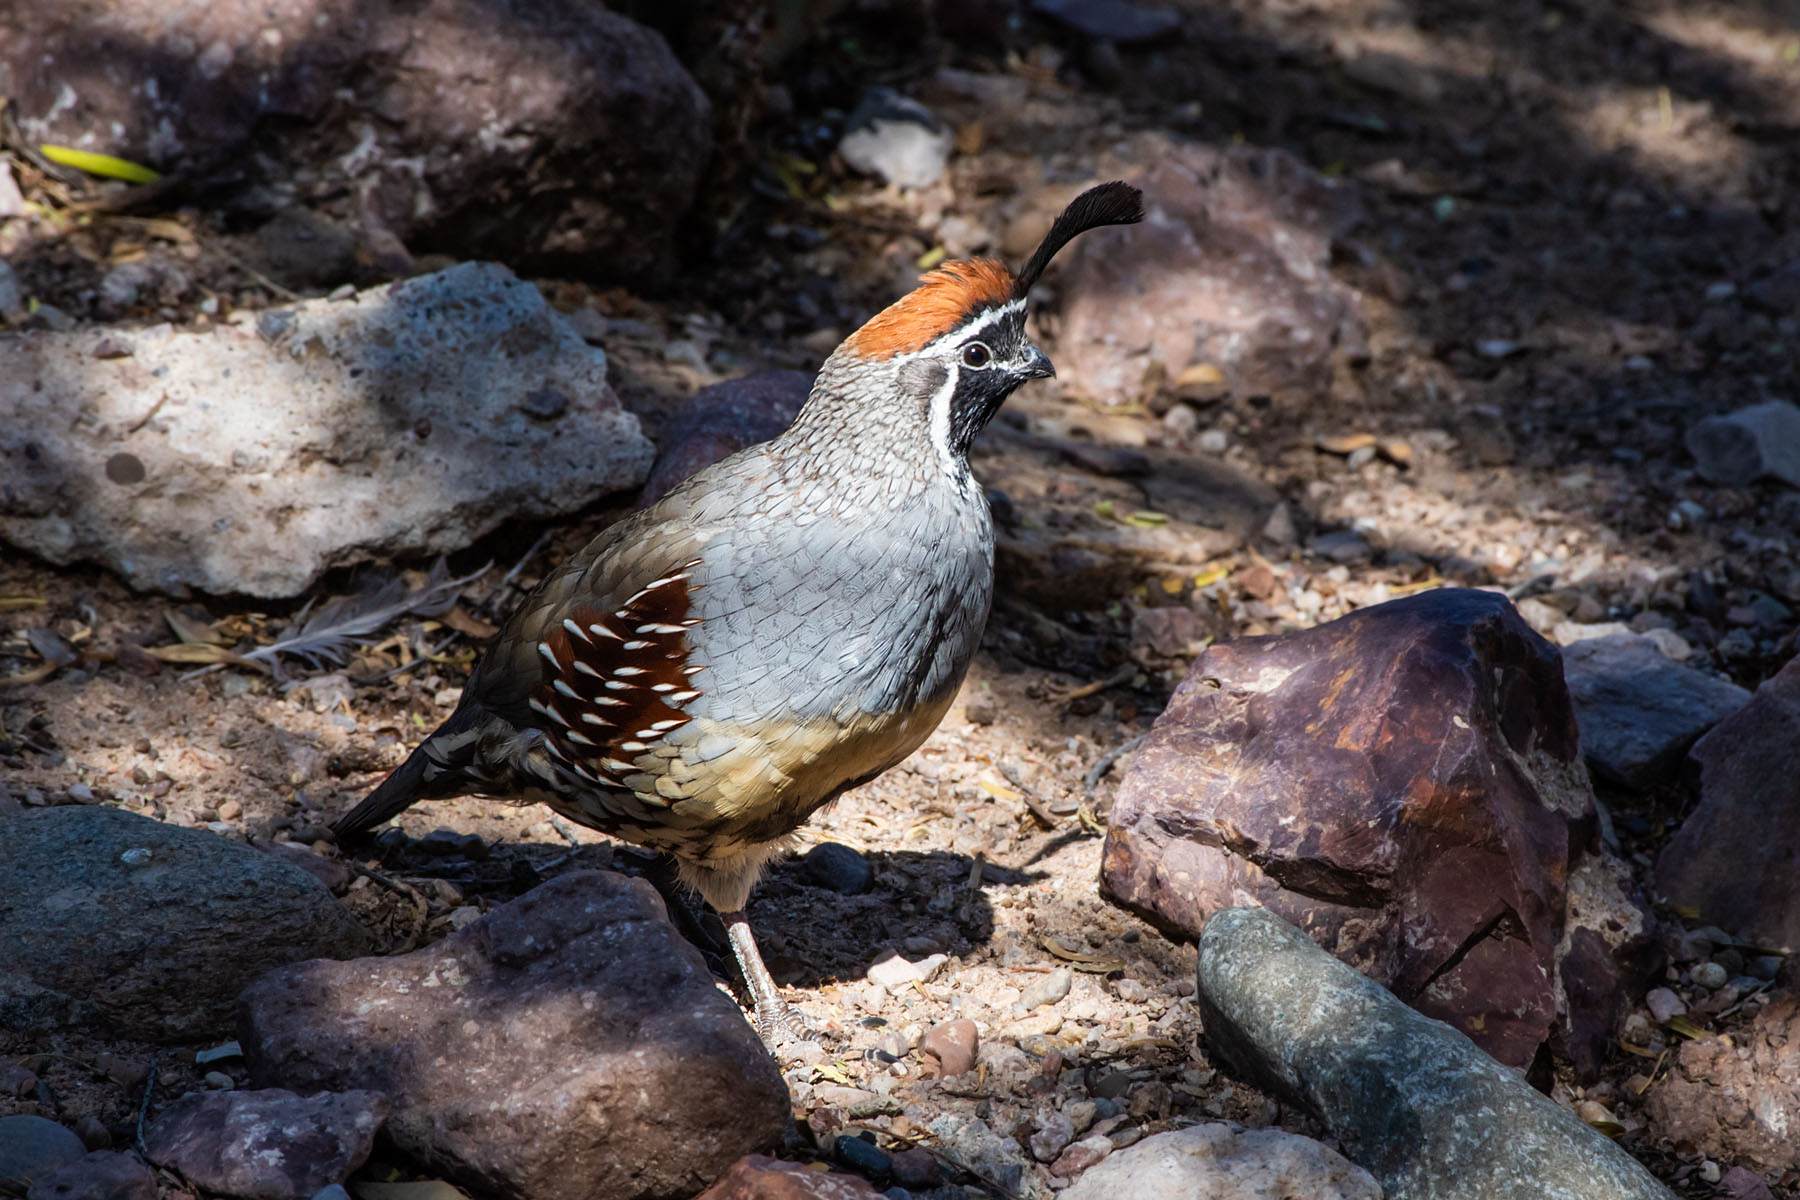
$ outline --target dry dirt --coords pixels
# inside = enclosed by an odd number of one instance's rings
[[[1752,687],[1795,653],[1795,621],[1742,633],[1729,613],[1759,593],[1800,605],[1800,572],[1778,534],[1800,527],[1800,498],[1770,486],[1731,492],[1696,480],[1679,438],[1692,420],[1792,391],[1797,319],[1763,284],[1800,251],[1800,42],[1783,3],[1251,3],[1185,6],[1185,39],[1173,49],[1117,51],[1035,24],[1006,59],[942,41],[905,51],[877,24],[828,34],[838,52],[786,70],[768,145],[727,239],[661,298],[544,280],[554,303],[600,314],[618,389],[655,435],[694,387],[759,367],[811,367],[938,247],[975,237],[1010,251],[1035,189],[1129,171],[1143,131],[1287,148],[1323,172],[1359,180],[1370,217],[1340,246],[1334,272],[1365,295],[1370,353],[1336,363],[1329,395],[1188,396],[1197,434],[1160,394],[1107,410],[1056,386],[1022,399],[977,453],[976,469],[1030,520],[1112,499],[1145,509],[1144,482],[1107,475],[1057,452],[1071,441],[1219,458],[1280,489],[1299,527],[1297,548],[1258,543],[1179,574],[1145,569],[1109,603],[1074,613],[1043,605],[1043,580],[1007,579],[984,649],[952,714],[916,757],[816,820],[806,836],[855,846],[874,867],[874,889],[852,897],[811,886],[798,862],[777,866],[749,908],[777,977],[813,1023],[837,1031],[832,1062],[791,1071],[801,1129],[845,1083],[889,1093],[909,1111],[978,1113],[1003,1134],[1056,1096],[1133,1079],[1116,1140],[1208,1115],[1317,1133],[1304,1118],[1215,1072],[1196,1046],[1192,954],[1097,898],[1098,834],[1119,770],[1083,784],[1100,760],[1146,730],[1197,644],[1169,656],[1131,639],[1134,612],[1173,603],[1193,607],[1208,638],[1308,625],[1436,581],[1497,587],[1538,602],[1539,624],[1651,617],[1690,640],[1698,664]],[[236,638],[269,635],[296,608],[137,596],[101,573],[5,556],[0,567],[0,674],[42,672],[26,631],[52,629],[84,657],[41,681],[0,690],[0,785],[23,804],[108,803],[241,837],[313,839],[450,709],[484,621],[621,510],[604,507],[554,529],[507,527],[451,564],[500,564],[464,595],[462,634],[413,621],[349,665],[342,694],[225,670],[193,677],[121,645],[169,645],[169,608]],[[394,948],[411,947],[554,871],[577,865],[645,869],[635,853],[580,830],[576,855],[540,814],[465,800],[415,809],[400,822],[414,836],[442,827],[479,834],[492,853],[476,862],[399,850],[382,870],[428,905],[363,879],[348,898]],[[96,271],[136,254],[179,264],[182,282],[114,319],[207,321],[207,311],[280,302],[238,269],[249,240],[187,210],[162,229],[100,218],[37,247],[26,281],[36,295],[85,317]],[[958,131],[959,154],[940,188],[905,197],[847,177],[828,157],[829,127],[869,78],[925,93]],[[141,1067],[158,1055],[152,1110],[197,1082],[192,1050],[0,1034],[0,1057],[33,1061],[63,1120],[91,1111],[126,1137],[142,1100]],[[1020,1040],[1043,1057],[974,1089],[922,1080],[864,1052],[955,1015],[974,1016],[988,1040]],[[1662,1065],[1621,1050],[1601,1083],[1557,1094],[1606,1104],[1630,1149],[1685,1197],[1714,1195],[1699,1148],[1661,1140],[1623,1084]],[[1645,868],[1687,799],[1674,787],[1662,795],[1609,797],[1637,867]],[[931,82],[939,66],[1027,80],[1029,103],[1001,113]],[[952,956],[935,980],[888,996],[863,978],[890,951]],[[1019,1019],[1011,1001],[1076,954],[1069,998]],[[1319,442],[1356,433],[1404,440],[1410,461],[1345,459]],[[1313,533],[1356,525],[1373,551],[1338,563],[1306,551]],[[925,1135],[908,1115],[857,1120],[898,1146]],[[35,1110],[42,1098],[0,1097],[0,1114]],[[524,559],[514,587],[495,587],[502,569]],[[1054,309],[1039,325],[1054,357]],[[1671,519],[1684,500],[1711,515]]]

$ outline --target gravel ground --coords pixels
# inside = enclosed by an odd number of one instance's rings
[[[1107,604],[1070,613],[1043,606],[1030,578],[1007,579],[983,652],[945,724],[910,761],[815,820],[806,838],[853,847],[872,870],[867,892],[835,892],[815,859],[777,865],[749,908],[776,976],[825,1039],[787,1065],[803,1140],[866,1127],[889,1153],[924,1144],[973,1170],[950,1175],[969,1197],[1051,1184],[1068,1142],[1117,1145],[1207,1116],[1318,1133],[1306,1119],[1214,1070],[1196,1046],[1192,947],[1176,946],[1095,895],[1100,829],[1124,759],[1087,787],[1101,761],[1144,732],[1203,639],[1307,626],[1439,582],[1502,588],[1546,635],[1572,641],[1612,622],[1674,634],[1692,664],[1753,688],[1795,653],[1800,584],[1792,552],[1800,495],[1772,484],[1718,489],[1697,477],[1680,439],[1691,421],[1791,391],[1796,319],[1770,283],[1795,255],[1800,89],[1793,36],[1772,5],[1320,5],[1272,2],[1182,8],[1187,37],[1169,50],[1124,51],[1032,25],[1023,54],[1003,64],[939,43],[925,65],[866,31],[841,66],[793,66],[780,89],[791,116],[778,121],[730,240],[661,299],[544,280],[544,292],[607,346],[618,390],[655,437],[693,388],[762,366],[809,368],[934,253],[1013,247],[1041,189],[1141,168],[1150,132],[1281,147],[1357,186],[1368,216],[1335,250],[1334,275],[1362,293],[1368,351],[1336,356],[1327,395],[1165,389],[1122,406],[1055,384],[1019,401],[978,450],[976,468],[1030,522],[1109,501],[1145,509],[1147,486],[1059,454],[1066,442],[1220,459],[1279,490],[1290,529],[1177,571],[1151,565]],[[100,572],[0,560],[0,672],[46,674],[32,631],[52,631],[87,659],[0,694],[0,788],[21,804],[105,802],[234,835],[311,841],[451,708],[480,631],[517,595],[484,576],[447,628],[410,622],[336,673],[295,686],[228,671],[188,677],[132,647],[168,645],[167,610],[216,626],[227,641],[270,634],[295,608],[134,596]],[[479,861],[396,847],[384,871],[423,902],[359,878],[346,898],[394,950],[440,935],[544,874],[578,865],[645,869],[635,853],[577,829],[574,850],[541,813],[463,800],[414,810],[400,824],[417,837],[440,827],[477,835],[491,852]],[[271,302],[236,270],[240,236],[191,211],[186,242],[96,220],[34,259],[31,290],[79,317],[95,271],[125,252],[180,262],[183,281],[124,317],[207,321],[207,310]],[[944,183],[905,195],[847,177],[827,158],[831,128],[871,76],[925,95],[957,132],[958,154]],[[0,1056],[30,1063],[54,1096],[0,1094],[0,1111],[94,1117],[123,1139],[135,1122],[153,1047],[0,1033]],[[1624,1143],[1682,1195],[1712,1196],[1720,1166],[1647,1126],[1639,1096],[1662,1068],[1660,1033],[1625,1042],[1599,1084],[1557,1083],[1558,1099],[1622,1127]],[[523,562],[525,585],[623,510],[606,507],[557,530],[510,526],[451,563]],[[1606,793],[1634,865],[1645,869],[1688,801],[1675,787],[1646,796]],[[982,1043],[979,1073],[937,1081],[913,1048],[930,1029],[972,1018]],[[153,1108],[201,1082],[190,1047],[158,1052]],[[1022,101],[997,108],[940,65],[1020,82]],[[1194,613],[1187,645],[1154,636],[1163,607]],[[891,955],[941,965],[925,979],[899,982]],[[778,166],[796,156],[824,168],[789,189]],[[1729,1033],[1754,1015],[1756,998],[1715,1024]],[[1055,355],[1055,303],[1038,325]]]

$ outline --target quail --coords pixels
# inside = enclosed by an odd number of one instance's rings
[[[1119,181],[1086,190],[1065,209],[1017,275],[992,258],[946,262],[849,337],[827,358],[801,411],[786,432],[699,471],[651,506],[610,527],[554,570],[510,617],[473,670],[456,711],[334,829],[345,840],[387,821],[418,800],[475,794],[541,803],[571,820],[671,856],[681,879],[720,912],[764,1038],[772,1043],[798,1028],[762,962],[742,909],[767,861],[789,848],[792,834],[820,807],[901,762],[938,726],[963,678],[988,618],[993,579],[993,534],[988,502],[966,459],[972,441],[1019,385],[1055,374],[1048,358],[1024,333],[1027,293],[1055,254],[1083,230],[1141,220],[1139,191]]]

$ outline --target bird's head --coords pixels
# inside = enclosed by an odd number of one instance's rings
[[[1026,381],[1055,375],[1049,357],[1028,338],[1024,328],[1028,292],[1057,252],[1078,234],[1100,226],[1134,223],[1142,219],[1141,193],[1123,182],[1110,182],[1084,191],[1057,217],[1042,242],[1017,275],[995,259],[953,260],[927,273],[913,291],[876,315],[838,347],[822,370],[811,408],[821,402],[863,410],[871,403],[896,402],[902,407],[891,419],[921,421],[940,453],[966,456],[970,444],[1011,393]]]

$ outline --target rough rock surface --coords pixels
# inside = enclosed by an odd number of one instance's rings
[[[26,1196],[26,1200],[157,1200],[157,1188],[154,1174],[146,1164],[134,1155],[109,1151],[96,1151],[39,1177]]]
[[[1794,487],[1800,487],[1800,407],[1786,401],[1771,401],[1722,416],[1705,418],[1689,428],[1685,440],[1701,474],[1714,483],[1741,488],[1762,477],[1774,477]]]
[[[31,809],[0,823],[0,1024],[10,1029],[86,1027],[156,1041],[208,1038],[230,1031],[234,998],[247,983],[275,967],[309,958],[354,956],[372,951],[374,941],[324,887],[302,869],[213,833],[177,827],[107,806]]]
[[[674,486],[705,467],[751,445],[766,441],[783,432],[792,422],[810,393],[814,377],[799,371],[769,371],[730,380],[700,389],[672,416],[662,439],[663,445],[642,491],[640,508],[652,504]]]
[[[1619,1146],[1532,1088],[1518,1072],[1498,1064],[1458,1031],[1409,1009],[1389,992],[1319,949],[1307,936],[1264,909],[1222,910],[1209,921],[1199,941],[1198,999],[1209,1049],[1257,1086],[1314,1111],[1352,1159],[1374,1174],[1389,1200],[1670,1200],[1671,1194]]]
[[[152,1162],[175,1171],[200,1188],[250,1200],[290,1200],[295,1197],[311,1197],[321,1189],[341,1182],[366,1159],[388,1108],[385,1099],[371,1092],[321,1093],[304,1097],[278,1089],[189,1094],[172,1104],[145,1130],[144,1150]]]
[[[347,963],[313,962],[269,974],[246,991],[240,1002],[240,1038],[255,1082],[299,1091],[367,1089],[387,1096],[393,1108],[385,1132],[403,1151],[454,1181],[479,1191],[510,1196],[667,1197],[695,1194],[742,1155],[777,1143],[788,1114],[788,1096],[777,1068],[734,1003],[716,987],[699,952],[678,935],[650,885],[606,872],[576,872],[556,879],[425,949],[404,956]]]
[[[0,537],[59,563],[85,559],[105,563],[137,587],[276,597],[298,594],[325,568],[378,556],[430,554],[461,548],[507,519],[572,512],[604,493],[637,486],[649,468],[653,449],[607,386],[605,354],[583,342],[533,287],[493,264],[467,264],[342,299],[305,302],[195,334],[159,325],[128,336],[112,330],[0,337]],[[129,344],[128,357],[96,358],[102,340]]]
[[[598,5],[531,0],[232,0],[172,7],[161,0],[111,0],[104,4],[27,4],[10,13],[0,48],[0,94],[13,97],[25,139],[121,155],[201,183],[219,180],[246,200],[352,189],[358,208],[416,248],[450,244],[469,257],[580,258],[616,279],[655,268],[693,198],[711,146],[709,104],[660,36]],[[328,164],[313,180],[289,164]]]
[[[1750,693],[1737,685],[1667,659],[1651,639],[1635,635],[1617,635],[1580,641],[1563,649],[1564,676],[1576,707],[1583,751],[1591,770],[1614,782],[1641,789],[1670,781],[1684,754],[1697,738],[1749,701]]]
[[[1382,1200],[1382,1190],[1369,1173],[1313,1139],[1276,1129],[1239,1130],[1222,1123],[1209,1123],[1150,1136],[1090,1169],[1062,1195],[1067,1200],[1181,1200],[1201,1196],[1214,1200],[1287,1200],[1294,1196],[1311,1200]]]
[[[1693,1143],[1709,1156],[1727,1161],[1746,1160],[1761,1170],[1782,1170],[1800,1167],[1800,1144],[1793,1132],[1800,1127],[1800,997],[1791,994],[1777,998],[1757,1014],[1749,1029],[1729,1039],[1709,1038],[1684,1041],[1677,1050],[1673,1069],[1647,1096],[1648,1111],[1660,1136]]]
[[[88,1152],[80,1138],[59,1123],[37,1115],[17,1114],[0,1118],[0,1192],[13,1193],[26,1190],[44,1176],[82,1158]]]
[[[1554,1033],[1583,1071],[1598,1064],[1627,990],[1621,977],[1642,970],[1651,946],[1649,916],[1625,894],[1626,871],[1599,845],[1596,810],[1556,649],[1529,629],[1504,596],[1448,588],[1375,606],[1311,630],[1213,645],[1197,660],[1137,756],[1115,802],[1102,866],[1105,892],[1177,936],[1193,939],[1214,910],[1254,902],[1271,909],[1427,1014],[1447,1019],[1508,1065],[1524,1066]]]
[[[1189,367],[1211,366],[1240,395],[1319,387],[1328,377],[1331,351],[1341,341],[1360,343],[1364,336],[1351,293],[1332,279],[1329,268],[1332,239],[1360,222],[1363,208],[1348,185],[1324,179],[1285,151],[1175,144],[1141,180],[1147,219],[1127,231],[1099,230],[1072,245],[1060,280],[1066,298],[1057,361],[1059,373],[1079,389],[1106,403],[1127,404],[1161,383],[1175,383]]]
[[[757,1155],[748,1155],[738,1161],[696,1200],[880,1200],[882,1194],[860,1177],[840,1173],[815,1171],[801,1164]]]
[[[1800,657],[1758,687],[1750,702],[1696,743],[1690,755],[1700,768],[1700,801],[1658,858],[1657,886],[1673,903],[1698,909],[1704,920],[1766,945],[1800,952],[1800,830]]]

